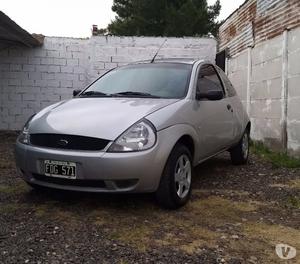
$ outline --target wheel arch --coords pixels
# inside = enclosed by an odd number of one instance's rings
[[[191,154],[192,158],[193,159],[194,159],[195,151],[195,145],[194,140],[191,135],[186,134],[182,136],[178,139],[178,140],[175,145],[180,144],[182,144],[188,148]]]

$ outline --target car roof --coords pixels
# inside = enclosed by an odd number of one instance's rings
[[[162,58],[160,59],[154,59],[156,60],[152,63],[174,63],[187,64],[192,65],[198,61],[203,61],[203,60],[192,58]],[[144,64],[151,63],[151,60],[145,60],[143,61],[139,61],[131,63],[132,64]]]

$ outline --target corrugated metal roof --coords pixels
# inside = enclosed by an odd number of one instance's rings
[[[34,47],[39,46],[43,43],[42,42],[34,37],[18,25],[6,15],[2,12],[0,10],[0,49],[2,49],[9,46],[16,45],[21,45],[29,47]]]
[[[231,56],[236,54],[244,50],[250,45],[254,45],[266,40],[273,38],[281,34],[287,28],[291,29],[300,26],[300,0],[247,0],[244,4],[229,17],[221,26],[219,30],[219,45],[221,50],[228,48]]]

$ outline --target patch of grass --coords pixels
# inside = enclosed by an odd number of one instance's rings
[[[288,198],[287,204],[291,207],[298,209],[300,209],[300,197],[298,196],[292,196]]]
[[[293,188],[300,189],[300,179],[294,179],[296,180],[291,180],[288,184],[289,186]]]
[[[274,152],[272,151],[262,143],[260,142],[252,142],[251,147],[252,152],[269,161],[276,167],[281,168],[279,167],[290,168],[300,168],[300,159],[291,157],[286,154],[287,153],[278,152]]]
[[[0,193],[7,194],[18,194],[23,193],[27,191],[28,191],[28,189],[27,185],[23,182],[19,181],[21,182],[18,182],[14,185],[6,185],[0,184]]]
[[[0,214],[4,214],[15,213],[15,212],[20,210],[23,209],[27,209],[27,205],[18,203],[8,203],[6,204],[0,204]]]
[[[244,234],[248,237],[252,238],[259,239],[272,245],[273,246],[280,243],[288,244],[294,247],[299,248],[300,248],[300,230],[298,230],[293,228],[280,225],[270,225],[263,223],[252,223],[254,222],[247,224],[244,226]]]

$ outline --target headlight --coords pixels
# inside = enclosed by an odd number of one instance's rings
[[[22,131],[18,138],[19,142],[25,144],[29,144],[30,142],[29,128],[30,122],[34,116],[33,114],[28,120],[24,126]]]
[[[130,152],[141,151],[149,149],[154,146],[154,145],[156,141],[156,134],[155,130],[153,126],[150,122],[144,120],[140,122],[135,124],[122,134],[110,147],[108,151],[109,152]]]

